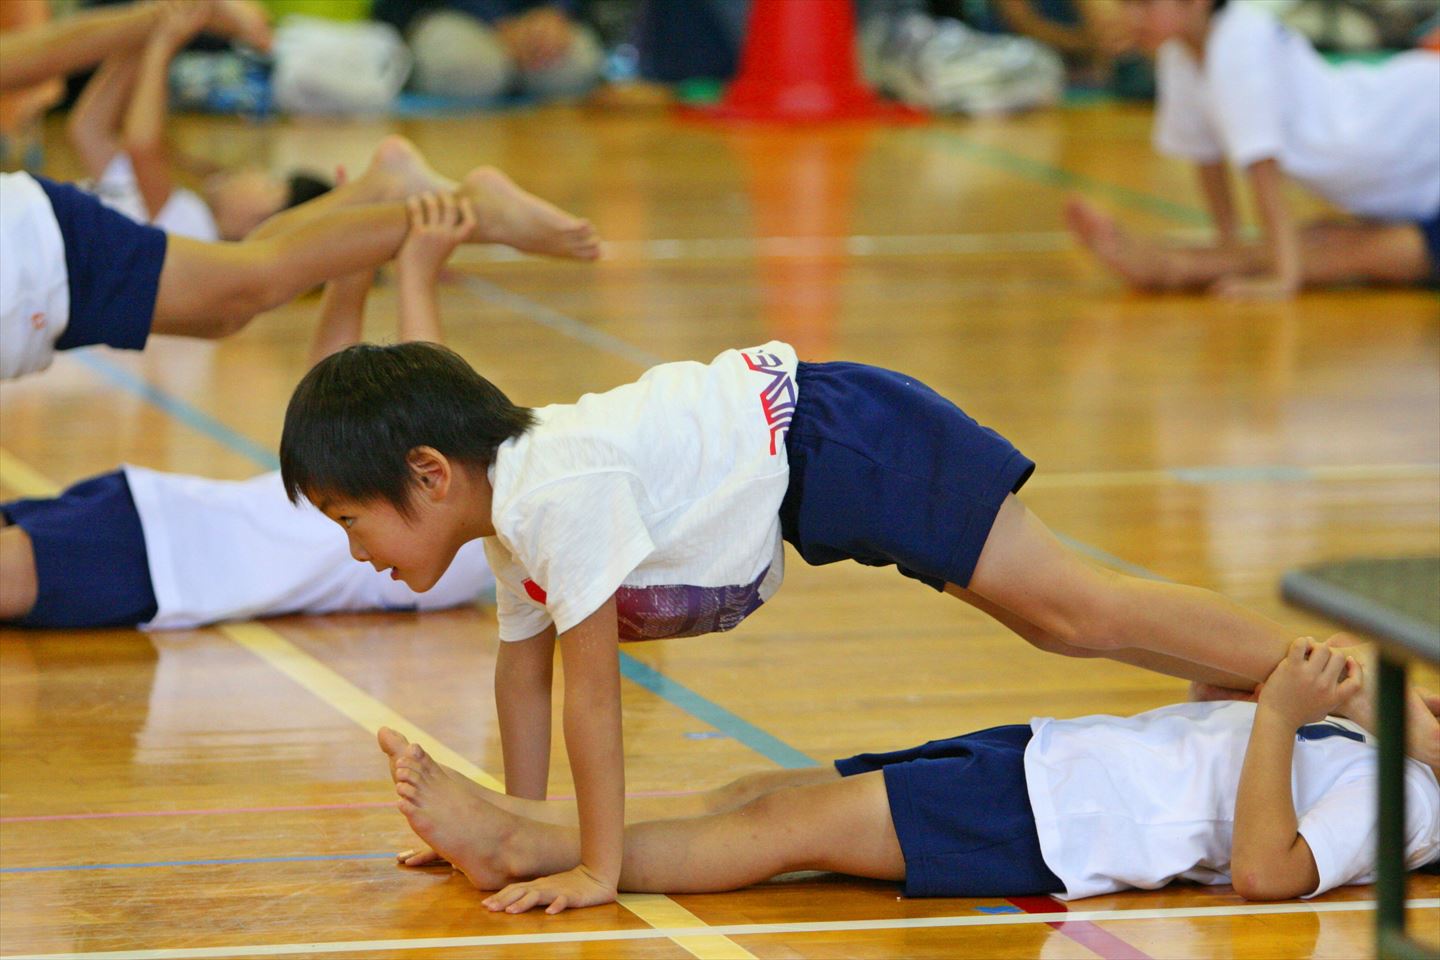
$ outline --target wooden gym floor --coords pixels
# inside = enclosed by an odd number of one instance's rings
[[[1131,295],[1077,254],[1062,231],[1061,202],[1072,191],[1112,206],[1135,226],[1183,233],[1204,223],[1188,169],[1151,155],[1147,111],[1094,105],[1013,120],[806,131],[712,127],[657,113],[597,113],[565,108],[385,125],[181,123],[182,142],[220,160],[359,166],[384,132],[406,132],[445,174],[495,163],[532,191],[593,219],[612,244],[608,261],[590,267],[463,250],[443,299],[451,343],[522,404],[563,401],[635,378],[647,365],[783,337],[808,357],[864,360],[914,373],[1008,436],[1040,463],[1024,498],[1041,517],[1099,563],[1211,587],[1309,634],[1331,626],[1281,603],[1276,584],[1289,566],[1351,554],[1433,552],[1440,540],[1440,308],[1435,293],[1350,290],[1251,305]],[[490,683],[497,635],[488,609],[435,614],[298,618],[178,633],[0,631],[0,951],[6,957],[268,957],[320,952],[339,957],[1359,957],[1371,953],[1370,888],[1347,888],[1306,903],[1246,905],[1228,889],[1175,888],[1072,903],[900,899],[894,885],[810,874],[727,895],[638,898],[555,917],[490,915],[458,874],[397,869],[388,854],[411,844],[370,731],[401,723],[479,778],[501,775]],[[967,608],[881,570],[792,564],[782,593],[734,634],[625,647],[628,785],[642,814],[654,795],[710,787],[745,772],[900,746],[1040,714],[1131,713],[1183,698],[1183,684],[1117,665],[1043,655]],[[142,355],[89,350],[61,356],[49,372],[0,387],[0,484],[6,497],[45,490],[128,463],[231,479],[271,468],[288,391],[302,373],[315,299],[281,308],[221,344],[156,339]],[[1440,941],[1440,878],[1413,878],[1411,928]],[[393,292],[377,289],[369,312],[372,337],[392,336]],[[48,137],[52,173],[75,172],[55,127]],[[572,789],[557,736],[552,793]]]

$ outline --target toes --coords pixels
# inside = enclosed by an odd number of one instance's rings
[[[398,756],[409,744],[408,740],[399,732],[387,727],[381,727],[377,734],[377,740],[383,752],[392,757]]]

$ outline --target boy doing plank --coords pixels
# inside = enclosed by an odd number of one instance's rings
[[[1065,546],[1014,496],[1035,466],[1010,443],[913,378],[859,363],[799,363],[792,346],[775,341],[700,362],[663,363],[628,385],[566,405],[521,409],[452,352],[431,344],[359,345],[326,358],[305,377],[291,399],[281,440],[281,473],[291,498],[304,496],[348,532],[352,555],[422,591],[438,580],[463,543],[482,537],[497,583],[500,646],[495,682],[508,793],[541,800],[548,780],[552,664],[557,641],[565,661],[564,735],[576,786],[582,853],[578,866],[501,892],[515,910],[548,903],[550,912],[613,900],[622,864],[624,784],[618,641],[730,630],[772,596],[782,580],[784,541],[812,565],[847,559],[884,566],[971,603],[1043,649],[1079,656],[1102,655],[1198,681],[1249,691],[1281,661],[1292,639],[1282,627],[1209,591],[1097,570]],[[1411,746],[1424,757],[1440,756],[1440,724],[1415,700]]]

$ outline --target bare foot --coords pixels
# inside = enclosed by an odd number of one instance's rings
[[[473,885],[482,890],[498,890],[520,875],[514,866],[520,859],[517,852],[523,841],[522,822],[520,818],[477,798],[416,744],[410,743],[392,761],[399,808],[417,835],[462,872]]]
[[[571,259],[594,260],[600,256],[600,240],[590,221],[576,217],[521,189],[502,172],[492,167],[479,167],[467,174],[461,185],[461,193],[473,200],[479,221],[475,237],[476,241],[504,244],[521,251]]]
[[[458,187],[458,183],[441,175],[430,167],[423,155],[411,141],[400,135],[390,135],[383,139],[376,149],[371,166],[378,166],[397,179],[403,186],[405,197],[425,192],[455,192]]]
[[[396,775],[396,763],[411,745],[404,735],[388,727],[381,727],[377,734],[377,739],[382,750],[386,754],[392,781],[398,783]],[[405,866],[418,867],[446,862],[444,857],[428,846],[397,852],[397,860]],[[487,792],[485,788],[448,767],[441,766],[444,771],[462,784],[472,787],[476,797],[483,801]]]
[[[1134,285],[1143,288],[1152,288],[1160,285],[1159,264],[1153,253],[1147,253],[1133,242],[1114,217],[1079,197],[1071,197],[1066,202],[1065,217],[1072,234],[1100,261]]]

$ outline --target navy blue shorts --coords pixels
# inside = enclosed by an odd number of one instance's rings
[[[1064,884],[1044,862],[1026,783],[1023,756],[1033,732],[1027,724],[998,727],[890,753],[862,754],[834,762],[842,777],[882,769],[892,818],[906,864],[905,895],[915,897],[1012,897],[1064,892]]]
[[[914,378],[868,365],[843,362],[813,364],[801,362],[797,371],[799,398],[786,438],[791,479],[780,512],[783,535],[807,563],[818,565],[849,559],[873,566],[897,565],[900,572],[940,590],[946,582],[967,586],[1005,496],[1021,488],[1035,465],[998,433],[977,423],[957,406]]]
[[[1429,283],[1434,286],[1440,286],[1440,211],[1427,220],[1416,222],[1423,235],[1429,256],[1431,268]]]
[[[110,626],[133,626],[154,619],[157,609],[140,518],[123,471],[115,471],[75,484],[55,498],[15,500],[0,505],[0,515],[26,531],[32,541],[38,585],[37,601],[31,612],[17,623],[31,627],[80,628]]]
[[[64,241],[70,301],[68,326],[54,345],[59,351],[97,343],[135,351],[144,347],[152,325],[160,276],[167,250],[167,234],[154,226],[138,223],[103,205],[94,196],[71,185],[36,176],[36,180],[49,199]]]

